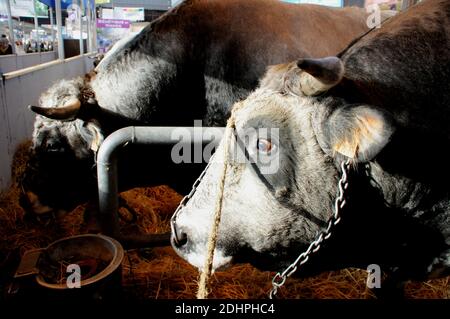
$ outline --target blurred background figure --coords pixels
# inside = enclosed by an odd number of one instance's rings
[[[31,47],[31,43],[29,39],[27,39],[26,41],[25,39],[24,50],[27,53],[31,53],[33,52]]]
[[[21,55],[26,53],[24,49],[24,45],[23,45],[22,41],[18,40],[15,42],[16,50],[16,54]]]
[[[0,40],[0,55],[6,55],[11,54],[13,53],[11,44],[10,44],[8,39],[5,34],[2,34]]]

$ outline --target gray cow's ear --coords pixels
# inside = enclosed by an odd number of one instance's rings
[[[334,157],[339,153],[357,162],[364,162],[373,159],[384,147],[389,141],[395,129],[391,115],[377,108],[365,105],[360,106],[350,106],[336,109],[322,122],[321,137],[326,140],[319,144],[326,146],[326,150]]]
[[[297,61],[297,65],[302,71],[299,76],[299,83],[300,89],[304,95],[313,96],[323,93],[336,85],[341,81],[344,75],[344,66],[341,60],[336,57],[325,57],[327,58],[313,59],[301,59]]]

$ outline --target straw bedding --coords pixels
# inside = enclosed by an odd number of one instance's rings
[[[39,220],[27,215],[20,205],[19,200],[20,192],[16,182],[10,189],[0,195],[0,290],[4,290],[10,281],[22,254],[28,249],[46,246],[58,238],[88,232],[84,219],[85,204],[79,206],[69,213],[52,215]],[[122,284],[125,298],[136,299],[195,298],[198,276],[197,270],[176,255],[170,247],[133,250],[127,251],[122,266],[123,277]],[[140,231],[151,233],[159,233],[169,231],[169,218],[182,197],[167,186],[133,189],[121,194],[124,203],[119,212],[123,233]],[[283,298],[333,298],[338,299],[375,298],[372,292],[365,287],[367,271],[349,268],[344,270],[324,273],[314,277],[303,279],[290,278],[278,294]],[[211,282],[211,292],[208,298],[266,298],[271,286],[270,281],[274,273],[260,271],[247,264],[240,264],[213,275]],[[406,290],[406,298],[450,298],[450,277],[420,283],[407,283]],[[17,149],[12,168],[13,178],[20,176],[26,166],[29,143],[25,143]]]

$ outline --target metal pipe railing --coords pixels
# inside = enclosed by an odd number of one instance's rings
[[[117,156],[120,148],[128,144],[151,145],[174,145],[180,142],[180,139],[176,137],[177,133],[181,130],[190,134],[192,144],[200,144],[215,143],[217,146],[223,134],[225,128],[211,127],[138,127],[130,126],[118,130],[108,136],[102,144],[98,152],[97,159],[97,165],[99,217],[102,229],[105,234],[115,238],[133,247],[162,246],[169,244],[170,234],[143,234],[124,236],[120,231],[119,226],[118,207],[118,173]],[[201,128],[202,135],[195,132]]]

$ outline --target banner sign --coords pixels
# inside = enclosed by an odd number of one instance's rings
[[[114,19],[97,19],[97,27],[100,28],[130,28],[130,21],[126,20]]]
[[[114,13],[112,8],[101,8],[101,18],[104,19],[114,19]]]
[[[366,0],[365,4],[366,6],[373,5],[383,6],[383,5],[395,7],[399,1],[397,0]]]
[[[314,4],[327,6],[336,7],[343,7],[343,0],[282,0],[282,1],[291,3],[304,4]]]
[[[114,7],[114,17],[115,19],[119,19],[133,21],[144,21],[144,8],[123,7]]]
[[[61,0],[61,8],[62,10],[67,9],[72,5],[76,5],[79,6],[79,1],[77,0]],[[55,8],[55,0],[39,0],[39,2],[41,2],[50,7]],[[91,8],[93,11],[95,8],[95,4],[98,2],[93,0],[90,0]],[[87,8],[88,4],[88,2],[87,0],[83,0],[83,8]]]
[[[73,0],[61,0],[61,9],[66,9],[72,4]],[[53,8],[55,8],[55,0],[39,0],[39,2],[44,3],[44,4]],[[76,3],[78,3],[77,1]]]
[[[15,17],[34,17],[34,0],[10,0],[11,11],[11,15]],[[48,18],[48,7],[40,2],[36,1],[36,6],[37,16],[40,18]],[[0,1],[0,16],[7,17],[6,1]]]
[[[8,17],[7,13],[6,2],[2,1],[0,1],[0,19],[7,19]]]

